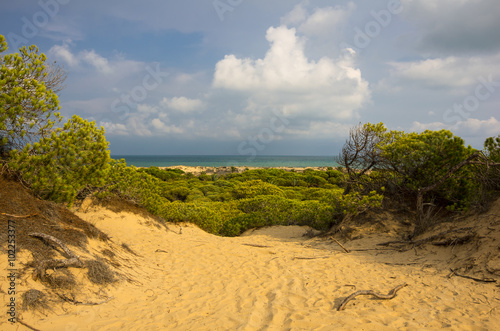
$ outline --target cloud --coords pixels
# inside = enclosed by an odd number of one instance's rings
[[[109,64],[107,59],[103,57],[98,54],[93,50],[83,50],[76,54],[73,54],[68,43],[63,43],[63,45],[54,45],[48,52],[52,57],[56,58],[61,59],[65,62],[71,67],[79,67],[83,63],[89,64],[100,72],[105,74],[113,72],[113,70]]]
[[[298,27],[298,31],[309,37],[316,36],[325,39],[329,38],[343,28],[354,10],[356,6],[353,2],[349,2],[346,6],[340,6],[320,8],[316,8],[313,13],[304,20]]]
[[[107,59],[97,54],[96,54],[94,50],[88,51],[87,50],[80,53],[79,56],[84,61],[93,66],[99,71],[104,73],[108,73],[112,72],[112,70],[108,63]]]
[[[292,11],[291,11],[281,18],[281,24],[284,25],[296,25],[306,20],[306,19],[308,15],[308,11],[306,7],[305,8],[306,2],[303,1],[295,6]]]
[[[140,113],[144,113],[149,114],[149,113],[154,114],[158,113],[158,107],[149,105],[147,104],[138,104],[137,107],[138,112]]]
[[[124,124],[108,122],[100,122],[99,125],[104,127],[106,134],[119,135],[123,136],[128,134],[129,133],[127,128]]]
[[[345,57],[334,60],[328,57],[323,57],[317,61],[308,60],[304,52],[304,40],[297,36],[296,29],[281,26],[276,28],[272,27],[267,30],[266,38],[270,46],[264,58],[253,60],[249,58],[239,58],[232,54],[226,56],[216,64],[213,83],[213,87],[233,91],[242,92],[248,94],[248,102],[258,106],[275,106],[294,116],[307,116],[311,118],[345,119],[354,116],[356,111],[369,101],[370,93],[367,82],[362,78],[360,70],[355,67],[353,57]]]
[[[463,121],[461,121],[455,124],[447,124],[440,122],[432,122],[428,123],[414,122],[409,130],[413,131],[420,132],[427,130],[437,130],[446,129],[452,131],[455,135],[460,137],[475,138],[479,147],[484,141],[485,137],[496,136],[500,133],[500,121],[493,116],[488,119],[484,120],[473,118],[469,118]]]
[[[490,52],[500,49],[500,21],[497,16],[500,11],[500,2],[496,0],[443,0],[439,1],[427,0],[416,1],[412,0],[401,0],[404,10],[402,14],[406,19],[420,29],[417,43],[418,47],[424,50],[438,52],[445,54],[460,52],[470,53],[475,52]]]
[[[500,60],[500,53],[497,54],[470,57],[464,56],[452,56],[441,58],[425,59],[425,60],[406,62],[393,62],[389,63],[392,68],[390,81],[391,79],[394,86],[401,86],[401,84],[417,84],[424,88],[430,89],[441,88],[462,90],[478,83],[478,77],[490,75],[497,81],[500,76],[500,68],[496,65]],[[381,82],[382,86],[388,87],[389,82],[386,80]]]
[[[158,132],[165,133],[171,133],[180,134],[184,133],[184,129],[174,126],[176,125],[166,125],[161,119],[157,118],[156,118],[152,120],[152,125]]]
[[[125,124],[129,135],[137,136],[142,137],[148,137],[153,136],[152,129],[148,122],[143,119],[145,118],[140,117],[132,116],[127,119],[126,124]]]
[[[69,66],[73,67],[78,65],[79,61],[72,53],[69,48],[69,44],[64,44],[62,45],[55,45],[49,50],[49,54],[50,54],[54,57],[61,59],[66,62]]]
[[[461,125],[465,131],[472,135],[485,136],[483,135],[490,136],[495,136],[500,134],[500,122],[495,117],[491,117],[486,120],[482,120],[470,118],[465,121],[461,123]]]
[[[164,98],[160,103],[160,105],[179,112],[187,113],[195,111],[200,110],[203,104],[202,100],[196,99],[191,99],[181,96],[182,97]]]

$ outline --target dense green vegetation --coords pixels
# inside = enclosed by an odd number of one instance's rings
[[[408,133],[401,131],[388,131],[382,123],[375,125],[368,123],[356,127],[351,130],[349,139],[344,146],[337,161],[346,168],[348,176],[346,189],[362,190],[387,187],[385,195],[414,200],[416,213],[415,234],[422,233],[432,221],[428,214],[424,217],[424,204],[445,208],[451,211],[465,211],[489,201],[499,189],[499,164],[497,160],[500,142],[500,138],[487,138],[483,152],[464,145],[464,141],[447,130],[433,131],[427,130],[421,133]]]
[[[179,170],[161,169],[154,167],[139,169],[128,167],[122,162],[117,162],[110,169],[108,186],[101,190],[100,197],[115,195],[134,201],[169,222],[191,222],[211,233],[228,236],[237,235],[250,228],[274,225],[307,225],[320,230],[326,230],[338,222],[348,213],[355,213],[381,204],[382,196],[374,192],[365,196],[355,193],[343,196],[343,189],[331,182],[340,183],[343,173],[335,170],[321,171],[307,170],[303,173],[289,172],[284,170],[272,169],[249,170],[239,174],[235,173],[219,176],[207,176],[202,174],[198,177],[183,173]]]
[[[342,168],[323,171],[307,170],[302,173],[275,169],[248,170],[242,173],[232,173],[221,176],[204,174],[197,176],[177,170],[152,168],[139,169],[127,166],[123,160],[111,160],[104,130],[75,115],[62,126],[57,93],[61,76],[45,64],[46,59],[34,45],[15,54],[7,54],[0,58],[0,140],[1,172],[9,174],[31,188],[40,198],[71,204],[77,199],[90,195],[103,199],[115,196],[137,203],[167,222],[190,222],[213,234],[229,236],[238,235],[250,228],[274,225],[307,225],[319,230],[327,230],[339,222],[347,215],[354,215],[370,208],[380,207],[384,198],[397,201],[415,213],[415,234],[422,232],[432,219],[424,216],[424,203],[446,208],[451,212],[462,212],[479,205],[493,196],[499,189],[500,136],[487,138],[483,152],[464,145],[464,141],[447,130],[410,133],[399,131],[388,131],[382,123],[360,125],[352,129],[349,137],[337,160]],[[7,49],[5,38],[0,35],[0,54]]]

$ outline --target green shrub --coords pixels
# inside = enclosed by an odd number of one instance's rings
[[[186,201],[191,192],[189,188],[185,186],[181,186],[182,184],[171,189],[167,189],[162,195],[171,201],[177,201],[175,200],[182,201]]]
[[[58,202],[72,203],[79,192],[88,187],[100,187],[105,184],[110,160],[108,145],[104,135],[104,129],[96,128],[95,123],[86,121],[75,115],[66,123],[62,129],[58,129],[49,136],[33,144],[27,144],[22,151],[15,150],[11,152],[11,157],[8,162],[10,168],[19,172],[22,178],[40,197]]]
[[[283,196],[285,192],[275,185],[264,182],[261,180],[250,180],[236,185],[233,190],[233,193],[236,199],[242,199],[254,197],[262,195],[270,195]]]
[[[500,135],[496,136],[498,137],[490,137],[485,140],[484,144],[484,148],[485,154],[491,161],[495,162],[500,163]]]
[[[328,181],[324,178],[320,176],[314,175],[307,175],[304,179],[305,182],[308,183],[309,186],[316,187],[320,187],[324,186],[327,182]]]
[[[211,199],[207,198],[201,190],[197,189],[192,189],[189,193],[185,201],[187,202],[202,201],[211,201]]]
[[[153,214],[158,215],[160,206],[164,203],[168,201],[162,194],[165,189],[163,181],[145,172],[139,170],[133,166],[128,167],[123,159],[121,160],[112,160],[106,181],[106,185],[97,193],[97,197],[104,198],[114,195],[141,205]]]
[[[229,236],[234,235],[238,235],[248,229],[258,227],[277,225],[307,225],[321,230],[325,230],[335,223],[333,206],[317,201],[299,201],[285,198],[278,196],[259,196],[254,198],[241,200],[238,204],[238,209],[245,213],[234,218],[229,222],[224,224],[220,234]]]
[[[285,197],[289,199],[301,200],[305,200],[303,192],[297,188],[285,187],[284,189],[283,187],[284,197]]]
[[[345,176],[341,171],[335,170],[329,170],[325,172],[328,176],[327,180],[330,184],[339,185],[345,181]]]
[[[430,186],[443,177],[455,166],[469,157],[475,150],[464,145],[463,139],[455,136],[448,130],[432,131],[427,130],[421,133],[390,132],[391,139],[382,148],[382,156],[390,166],[396,181],[392,183],[401,189],[416,192],[420,189]],[[445,206],[455,209],[466,209],[473,203],[481,188],[480,183],[475,179],[474,172],[471,166],[464,166],[457,171],[441,185],[426,194],[426,200],[446,200]]]
[[[165,221],[177,223],[180,222],[187,222],[195,224],[203,230],[213,234],[220,234],[224,224],[229,222],[233,218],[242,213],[232,203],[212,202],[196,202],[184,203],[177,201],[170,203],[164,203],[160,209],[159,214]]]

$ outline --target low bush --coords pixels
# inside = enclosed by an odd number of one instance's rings
[[[284,196],[284,192],[278,186],[264,182],[260,180],[251,180],[240,183],[235,186],[233,190],[234,197],[237,199],[242,199],[264,195],[269,195]]]
[[[317,201],[300,201],[289,199],[279,196],[259,196],[254,198],[241,200],[238,204],[238,209],[245,213],[232,219],[224,224],[220,234],[228,236],[238,235],[251,228],[276,225],[306,225],[321,230],[325,230],[335,223],[333,206]]]

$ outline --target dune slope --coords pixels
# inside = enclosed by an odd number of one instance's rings
[[[304,237],[307,227],[276,227],[256,230],[237,238],[223,238],[210,235],[191,225],[161,227],[150,217],[129,211],[118,212],[96,205],[79,209],[75,214],[108,234],[116,247],[125,244],[138,255],[121,253],[123,265],[116,269],[129,279],[106,287],[107,296],[114,298],[106,303],[91,306],[63,303],[63,312],[23,313],[23,321],[41,330],[321,330],[343,329],[374,330],[458,329],[463,330],[494,330],[500,323],[499,287],[494,283],[483,283],[455,276],[450,278],[448,267],[453,264],[452,247],[422,247],[402,253],[376,246],[375,243],[390,239],[391,235],[367,234],[364,238],[344,243],[346,247],[359,250],[347,253],[332,240]],[[368,296],[360,296],[348,303],[345,311],[337,311],[337,307],[350,294],[358,290],[372,290],[385,294],[391,289],[404,283],[409,285],[399,291],[393,300],[381,300]],[[92,239],[89,243],[89,252],[102,250],[102,243]]]

